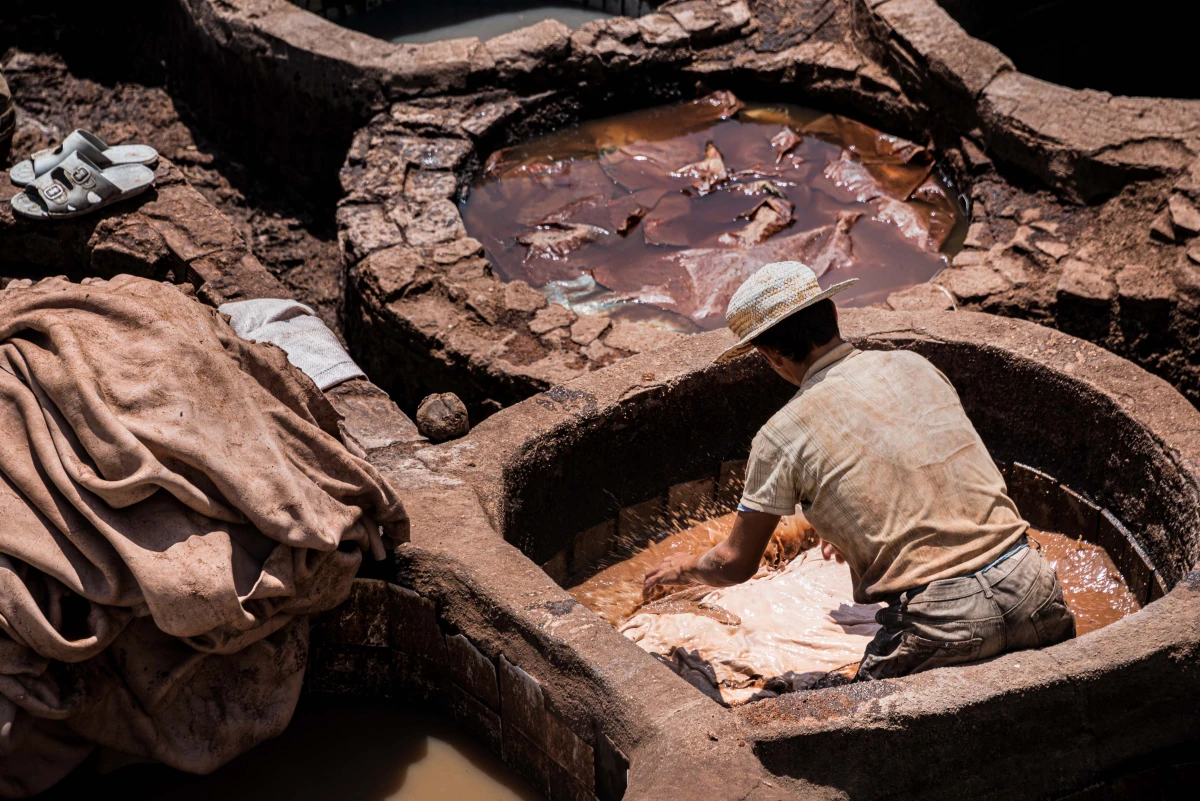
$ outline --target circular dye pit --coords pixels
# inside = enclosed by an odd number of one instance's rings
[[[856,277],[859,283],[837,297],[840,305],[860,306],[883,302],[893,292],[929,280],[946,266],[946,255],[961,246],[967,219],[937,170],[932,151],[847,118],[796,106],[743,103],[727,91],[690,102],[643,110],[573,126],[492,154],[461,212],[468,232],[481,241],[503,280],[524,280],[573,312],[646,319],[686,332],[721,327],[727,303],[738,286],[764,263],[793,259],[805,261],[826,285]]]

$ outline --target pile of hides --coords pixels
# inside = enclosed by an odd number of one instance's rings
[[[821,685],[838,676],[853,677],[855,664],[878,629],[874,616],[881,604],[861,605],[852,601],[852,578],[848,565],[823,559],[817,548],[804,551],[781,568],[764,565],[750,582],[723,589],[702,587],[685,590],[644,607],[620,627],[620,632],[660,659],[690,683],[719,702],[731,705]]]
[[[407,538],[407,517],[396,495],[369,464],[349,453],[338,438],[337,415],[310,379],[290,364],[281,349],[238,339],[222,316],[169,285],[125,275],[80,286],[59,278],[0,292],[0,574],[0,796],[35,794],[64,776],[97,746],[193,772],[208,772],[284,729],[297,701],[307,657],[308,615],[334,607],[345,599],[364,552],[382,557],[385,537]]]

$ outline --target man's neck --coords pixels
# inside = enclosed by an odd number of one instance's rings
[[[819,360],[845,342],[840,336],[835,336],[830,341],[812,350],[806,359],[799,363],[791,362],[794,366],[792,370],[793,375],[788,377],[789,381],[798,387],[802,385],[805,377],[809,371]]]

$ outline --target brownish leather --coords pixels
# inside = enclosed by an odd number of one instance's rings
[[[140,278],[121,276],[85,286],[54,278],[30,287],[0,291],[0,554],[0,729],[11,723],[8,736],[0,736],[0,796],[34,793],[61,777],[94,743],[196,772],[211,770],[286,726],[298,697],[307,647],[307,616],[344,601],[364,551],[384,552],[377,524],[400,525],[407,519],[398,497],[369,463],[352,455],[336,437],[336,416],[312,381],[290,365],[281,349],[239,340],[222,317],[171,286]]]

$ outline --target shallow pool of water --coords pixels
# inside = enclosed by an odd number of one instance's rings
[[[279,738],[264,743],[207,776],[193,776],[158,765],[133,765],[99,776],[89,763],[41,798],[78,800],[81,796],[118,797],[128,801],[263,801],[270,798],[297,801],[448,801],[459,798],[477,801],[537,801],[542,798],[519,776],[484,747],[443,718],[376,702],[355,702],[307,696],[301,700],[291,725]]]
[[[946,266],[946,256],[960,246],[967,219],[937,170],[930,150],[841,116],[785,104],[770,105],[743,103],[729,92],[719,92],[691,102],[642,110],[573,126],[491,154],[462,211],[467,230],[481,242],[501,278],[539,286],[550,299],[581,312],[619,315],[636,306],[655,308],[664,325],[689,330],[723,327],[725,307],[737,286],[764,263],[792,259],[804,260],[826,284],[856,278],[859,283],[837,297],[839,305],[860,306],[884,301],[892,292],[929,280]]]

